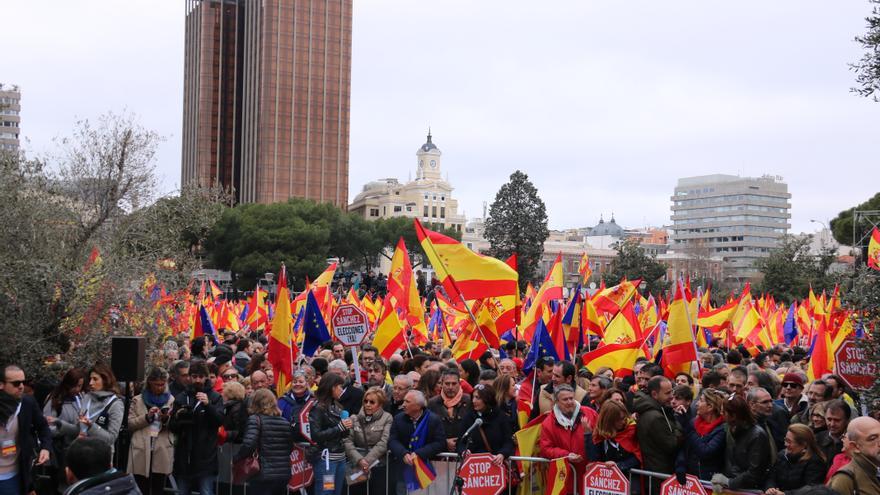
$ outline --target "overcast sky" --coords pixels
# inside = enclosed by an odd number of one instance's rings
[[[877,193],[880,105],[849,93],[855,78],[846,65],[862,55],[853,37],[864,32],[868,0],[628,1],[356,0],[354,12],[350,171],[350,200],[367,181],[382,177],[406,178],[415,171],[415,153],[430,125],[461,208],[474,217],[516,168],[528,172],[548,207],[551,228],[588,226],[612,212],[624,227],[670,224],[670,197],[677,178],[716,173],[783,176],[792,194],[792,231],[816,231],[810,219],[825,220]],[[183,1],[91,1],[5,0],[0,81],[22,86],[22,132],[31,153],[50,151],[53,137],[66,135],[76,119],[126,109],[138,115],[145,125],[166,137],[157,158],[163,192],[177,189],[180,179],[184,5]]]

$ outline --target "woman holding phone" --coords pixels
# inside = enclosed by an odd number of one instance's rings
[[[174,398],[167,388],[168,374],[164,369],[156,367],[149,371],[142,393],[134,397],[131,404],[128,419],[128,427],[132,435],[129,454],[127,472],[133,474],[141,492],[146,495],[162,495],[167,476],[172,472],[173,458],[173,447],[168,427],[169,414]]]

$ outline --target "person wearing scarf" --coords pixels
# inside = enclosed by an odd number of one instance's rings
[[[290,390],[278,399],[278,406],[282,415],[293,427],[295,441],[308,441],[303,435],[302,423],[307,422],[307,411],[304,418],[300,418],[303,410],[310,402],[315,400],[313,395],[308,386],[308,378],[304,369],[298,369],[293,372]]]
[[[464,393],[460,383],[460,374],[457,368],[444,368],[441,373],[441,394],[431,398],[428,402],[428,409],[439,417],[443,424],[447,440],[447,451],[455,452],[457,441],[470,425],[468,419],[472,414],[471,396]]]
[[[631,469],[640,467],[642,462],[642,454],[638,442],[636,432],[636,423],[630,416],[624,403],[616,401],[605,401],[600,408],[596,427],[592,434],[592,441],[587,440],[587,450],[591,458],[604,462],[617,464],[624,475],[628,476]]]
[[[150,370],[141,394],[134,397],[131,404],[128,419],[128,427],[132,435],[128,460],[127,472],[133,474],[140,490],[146,495],[157,495],[162,494],[167,475],[172,472],[173,462],[173,447],[168,427],[169,413],[175,398],[168,390],[168,372],[158,367]]]
[[[722,472],[724,468],[724,458],[726,445],[725,420],[723,413],[724,403],[726,399],[723,393],[713,388],[707,388],[701,393],[696,405],[696,416],[685,425],[685,443],[676,460],[676,474],[683,479],[684,473],[692,474],[704,480],[710,479],[715,473]]]
[[[551,460],[565,458],[575,467],[576,475],[567,477],[561,493],[572,493],[572,479],[582,480],[586,466],[592,459],[587,456],[586,444],[590,434],[596,425],[598,416],[595,411],[585,406],[580,405],[575,399],[575,390],[571,385],[562,384],[554,388],[554,405],[542,422],[541,435],[539,440],[540,456]]]

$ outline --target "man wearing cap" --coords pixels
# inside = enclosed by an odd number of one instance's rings
[[[808,404],[807,398],[803,395],[804,383],[804,377],[798,373],[790,372],[785,374],[782,381],[781,398],[774,401],[776,404],[785,408],[789,420],[800,414],[807,408]]]

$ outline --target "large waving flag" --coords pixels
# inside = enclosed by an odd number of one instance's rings
[[[420,458],[417,454],[416,459],[412,466],[404,465],[404,478],[408,492],[427,488],[436,477],[436,473],[429,460]],[[408,448],[412,453],[424,446],[426,442],[428,434],[428,414],[424,414],[421,420],[414,430],[409,443]]]
[[[880,270],[880,230],[876,227],[874,227],[869,242],[867,253],[867,265],[875,270]]]
[[[630,301],[637,292],[637,288],[641,281],[640,279],[633,281],[629,281],[624,278],[618,285],[600,290],[593,297],[593,302],[596,309],[600,313],[604,312],[613,315],[623,308],[626,303]]]
[[[592,274],[588,255],[584,252],[581,257],[579,264],[578,271],[581,276],[581,283],[584,284],[587,282]]]
[[[451,297],[457,293],[465,300],[471,300],[514,295],[518,290],[518,276],[516,271],[504,262],[491,257],[479,255],[452,238],[424,228],[417,218],[414,222],[418,239],[438,278]]]
[[[279,397],[286,391],[287,386],[292,380],[292,372],[295,344],[293,340],[293,321],[291,313],[290,297],[286,277],[286,267],[282,265],[278,281],[276,297],[276,308],[271,323],[271,330],[269,334],[268,353],[268,360],[272,365],[276,378],[276,392]]]
[[[537,318],[542,310],[542,306],[553,300],[563,299],[563,292],[564,276],[560,252],[547,274],[544,281],[533,299],[529,308],[522,320],[522,327],[523,335],[525,340],[531,340],[535,332],[537,323]]]
[[[215,326],[205,306],[199,303],[197,317],[193,331],[192,336],[193,339],[203,335],[212,340],[215,345],[217,343]]]
[[[682,284],[678,283],[675,294],[670,306],[667,324],[667,340],[662,349],[663,353],[661,359],[662,366],[670,378],[679,372],[689,372],[691,363],[697,360],[697,353],[692,324],[690,320],[689,311]]]
[[[419,344],[427,341],[427,328],[424,319],[425,311],[419,296],[408,253],[403,239],[401,236],[393,254],[387,282],[387,294],[386,299],[391,301],[393,306],[413,330]]]
[[[640,339],[642,331],[638,317],[635,314],[634,307],[631,301],[628,301],[618,313],[612,319],[605,328],[602,340],[603,344],[625,343],[632,342]]]
[[[406,344],[403,326],[398,316],[397,312],[393,307],[387,297],[383,303],[380,317],[376,325],[376,329],[372,344],[379,350],[379,354],[387,360],[398,350],[403,348]]]
[[[626,376],[632,373],[632,370],[637,359],[645,355],[643,348],[645,340],[640,340],[627,343],[619,343],[604,345],[583,355],[582,360],[584,366],[588,368],[591,372],[596,373],[600,367],[607,367],[613,370],[615,376]]]

